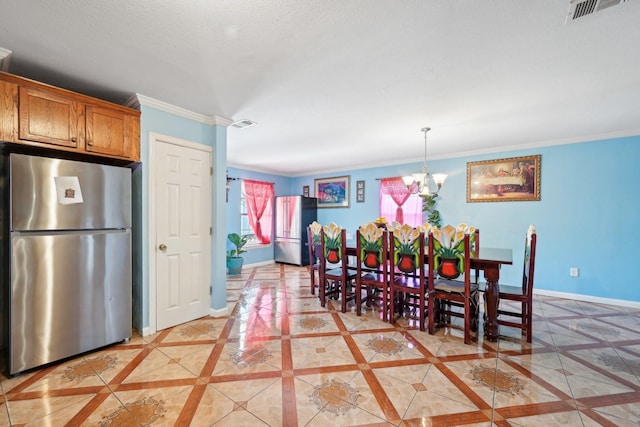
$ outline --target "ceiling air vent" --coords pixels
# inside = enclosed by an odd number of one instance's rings
[[[255,125],[257,123],[247,119],[240,119],[242,120],[238,120],[232,123],[231,126],[238,128],[244,128]]]
[[[571,0],[566,22],[569,22],[584,16],[589,15],[607,8],[613,6],[629,1],[630,0]]]

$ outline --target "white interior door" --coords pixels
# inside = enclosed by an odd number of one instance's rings
[[[156,234],[155,260],[156,270],[156,328],[160,330],[204,316],[208,313],[210,305],[210,265],[211,243],[210,229],[211,219],[211,152],[157,140],[154,149],[154,163],[156,167],[156,195],[155,200]]]

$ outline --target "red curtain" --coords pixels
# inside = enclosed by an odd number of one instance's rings
[[[261,181],[245,180],[244,184],[249,223],[257,239],[263,244],[269,244],[270,240],[272,224],[271,201],[274,195],[274,191],[273,184]]]
[[[381,216],[385,216],[389,222],[396,221],[401,224],[405,223],[403,208],[403,206],[410,197],[411,193],[401,177],[393,177],[389,178],[380,178],[380,208]],[[382,197],[385,195],[389,195],[395,206],[389,206],[388,203],[389,197]],[[412,187],[412,191],[416,192],[417,188]],[[393,211],[393,207],[395,207],[395,213]],[[415,182],[412,186],[416,186]],[[415,216],[412,213],[411,217]]]

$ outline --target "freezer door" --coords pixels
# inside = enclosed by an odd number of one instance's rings
[[[11,274],[10,360],[9,369],[12,374],[126,339],[131,336],[132,326],[131,232],[121,231],[45,235],[41,233],[12,233],[11,240],[12,259]]]
[[[302,265],[302,243],[300,239],[275,238],[274,255],[276,262],[280,262],[298,265]]]
[[[12,153],[10,157],[10,170],[11,230],[66,230],[116,228],[131,228],[131,171],[127,168],[65,160],[25,155]]]

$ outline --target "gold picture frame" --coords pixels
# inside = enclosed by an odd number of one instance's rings
[[[540,171],[541,159],[540,155],[505,158],[485,161],[467,162],[467,202],[503,202],[526,201],[540,201],[540,182],[541,178]]]

